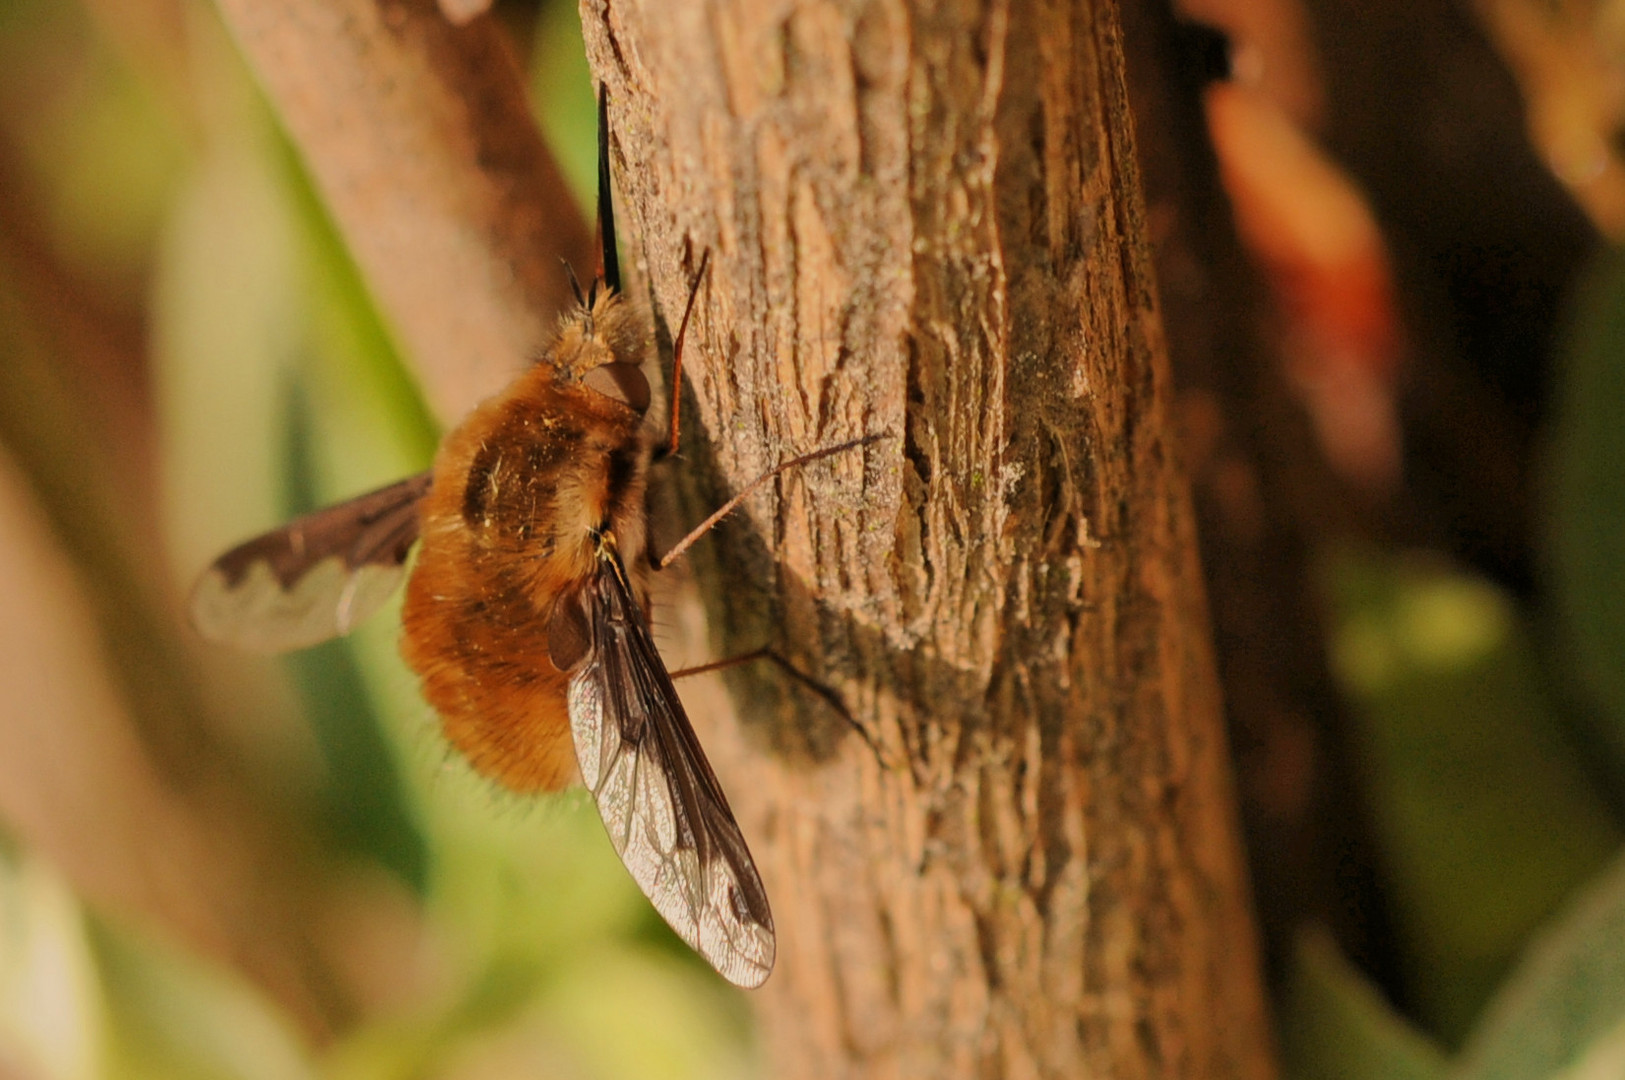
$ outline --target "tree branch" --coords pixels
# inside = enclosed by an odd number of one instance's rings
[[[376,297],[415,363],[437,415],[454,422],[536,356],[570,296],[560,258],[580,267],[594,266],[595,244],[537,131],[526,104],[522,79],[500,28],[488,14],[454,27],[429,0],[219,0],[223,15],[294,139]]]
[[[691,335],[694,411],[723,490],[734,490],[784,456],[871,432],[898,437],[783,479],[715,538],[729,581],[712,613],[738,647],[773,643],[840,690],[901,768],[891,768],[812,709],[756,707],[748,730],[775,749],[719,762],[779,906],[781,965],[761,997],[782,1074],[1268,1076],[1271,1070],[1188,492],[1171,444],[1169,375],[1146,243],[1116,12],[1111,3],[970,2],[703,6],[583,0],[583,22],[595,71],[612,91],[621,190],[659,308],[675,313],[705,248],[713,264]]]

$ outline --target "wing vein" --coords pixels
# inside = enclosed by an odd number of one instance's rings
[[[705,756],[657,650],[618,554],[606,543],[592,581],[583,592],[592,642],[589,654],[570,680],[569,710],[578,755],[615,764],[583,769],[611,840],[635,881],[672,928],[729,980],[749,988],[760,984],[771,970],[775,951],[773,922],[764,887],[722,788]]]

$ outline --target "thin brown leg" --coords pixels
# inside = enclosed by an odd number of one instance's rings
[[[862,740],[875,756],[882,768],[891,769],[893,764],[888,756],[866,728],[857,721],[834,690],[803,672],[770,646],[764,646],[755,650],[729,658],[687,668],[668,673],[673,680],[724,669],[759,660],[769,660],[787,675],[826,702]]]
[[[680,541],[655,563],[656,570],[666,568],[706,533],[741,504],[749,496],[764,484],[787,470],[842,452],[872,443],[890,437],[888,432],[866,436],[814,451],[785,461],[752,481]]]
[[[670,386],[670,420],[669,439],[666,456],[675,458],[679,445],[679,414],[683,345],[699,288],[708,267],[709,248],[702,255],[701,264],[692,284],[690,293],[674,344],[673,371]]]

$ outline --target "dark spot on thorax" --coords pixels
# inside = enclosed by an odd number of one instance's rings
[[[483,527],[485,523],[493,475],[500,461],[501,450],[488,442],[482,444],[471,465],[466,480],[461,514],[466,524],[471,527]]]
[[[607,480],[607,489],[611,504],[619,503],[636,475],[642,448],[631,444],[624,444],[613,449],[609,456]]]
[[[557,472],[572,454],[579,453],[585,433],[578,427],[515,410],[506,417],[483,442],[470,467],[464,491],[462,513],[465,524],[474,529],[502,528],[526,537],[532,533],[537,515],[547,511],[557,487]]]

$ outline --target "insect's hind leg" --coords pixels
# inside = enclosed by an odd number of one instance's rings
[[[796,667],[769,645],[748,653],[671,673],[674,678],[714,671],[758,660],[770,661],[794,680],[821,698],[834,709],[848,727],[858,734],[883,769],[892,770],[895,766],[869,730],[860,723],[832,689]],[[888,437],[890,433],[878,433],[847,441],[789,459],[756,478],[659,558],[649,549],[647,555],[653,569],[662,570],[666,568],[765,483],[788,470],[839,453],[864,446]]]
[[[882,769],[891,770],[896,766],[869,731],[852,714],[838,694],[830,687],[802,671],[769,645],[732,657],[670,672],[671,679],[677,679],[717,671],[761,660],[770,661],[793,680],[828,704],[851,730],[857,734],[874,755]]]

